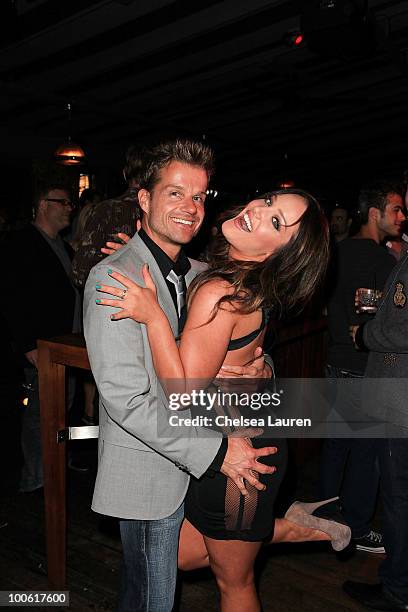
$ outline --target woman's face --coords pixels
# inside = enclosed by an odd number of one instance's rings
[[[278,249],[282,247],[298,232],[300,219],[307,207],[307,203],[302,196],[294,194],[283,194],[274,196],[267,200],[259,199],[251,201],[238,216],[224,222],[222,226],[222,233],[230,245],[229,256],[233,259],[249,261],[264,261]]]

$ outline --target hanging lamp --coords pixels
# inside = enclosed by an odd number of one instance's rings
[[[81,146],[73,142],[70,135],[71,131],[71,105],[69,102],[66,107],[68,120],[68,137],[66,142],[58,147],[54,154],[57,162],[63,165],[70,166],[78,166],[84,163],[86,159],[85,153]]]

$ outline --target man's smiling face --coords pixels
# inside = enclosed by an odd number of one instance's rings
[[[173,259],[177,257],[181,246],[189,243],[197,233],[203,221],[205,212],[204,207],[208,182],[208,178],[206,170],[198,166],[173,161],[165,167],[160,170],[160,177],[151,192],[144,189],[139,190],[139,200],[143,213],[142,227],[152,240]]]

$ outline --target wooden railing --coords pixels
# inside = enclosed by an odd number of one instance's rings
[[[85,369],[90,369],[85,343],[82,337],[75,335],[71,335],[55,339],[51,341],[38,340],[39,362],[39,387],[41,414],[44,484],[47,561],[48,580],[51,588],[61,589],[65,586],[66,578],[66,444],[58,441],[58,433],[66,427],[65,384],[65,371],[67,366]]]

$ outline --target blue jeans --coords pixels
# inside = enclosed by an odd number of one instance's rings
[[[123,551],[123,558],[121,582],[119,597],[118,612],[171,612],[173,607],[177,573],[177,560],[179,533],[184,515],[184,505],[182,504],[177,511],[167,518],[155,520],[120,520],[120,528]]]

